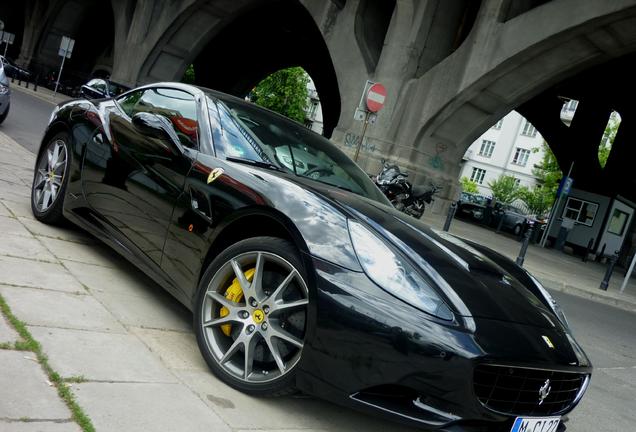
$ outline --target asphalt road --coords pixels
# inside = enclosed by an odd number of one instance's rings
[[[35,153],[39,146],[44,131],[54,106],[53,102],[48,102],[15,89],[13,84],[12,89],[9,117],[0,125],[0,131],[8,135],[20,144],[29,150]]]
[[[562,293],[553,293],[562,306],[568,317],[575,336],[591,358],[595,368],[590,388],[579,406],[570,416],[568,431],[585,432],[620,432],[636,430],[636,314],[625,311],[586,299]],[[31,151],[36,151],[53,106],[52,104],[19,91],[12,91],[11,112],[4,124],[0,125],[0,130]]]

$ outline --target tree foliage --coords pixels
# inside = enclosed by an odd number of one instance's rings
[[[519,197],[520,188],[514,177],[503,175],[496,180],[489,182],[488,185],[491,189],[492,195],[499,203],[506,204],[510,204]]]
[[[519,197],[526,205],[531,214],[542,216],[548,212],[552,205],[555,197],[554,192],[543,186],[538,185],[532,188],[521,187],[519,191]]]
[[[478,193],[479,191],[477,183],[469,179],[469,178],[465,176],[460,179],[461,188],[462,187],[462,192],[473,193]]]
[[[181,80],[181,82],[188,84],[195,84],[195,74],[194,67],[191,63],[186,70]]]
[[[599,146],[598,152],[598,156],[599,162],[602,168],[604,168],[612,148],[613,143],[617,132],[620,125],[621,119],[619,115],[614,110],[609,119],[608,123],[604,132],[602,140]]]
[[[545,189],[544,193],[555,197],[561,179],[563,174],[555,156],[545,141],[543,144],[543,158],[539,165],[534,165],[533,174],[537,179],[541,187]]]
[[[280,70],[272,74],[259,83],[252,92],[252,100],[257,104],[277,112],[289,118],[301,123],[305,121],[308,98],[307,84],[309,80],[307,73],[301,67],[294,67]]]

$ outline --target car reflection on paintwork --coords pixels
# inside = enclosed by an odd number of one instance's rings
[[[6,74],[4,66],[0,64],[0,124],[4,122],[4,121],[8,115],[10,107],[10,93],[11,95],[9,80]]]

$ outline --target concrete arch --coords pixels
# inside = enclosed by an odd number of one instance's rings
[[[179,80],[189,64],[194,64],[198,84],[210,87],[243,97],[262,79],[274,71],[291,66],[301,66],[312,76],[320,96],[324,114],[325,134],[329,136],[340,116],[340,97],[338,82],[329,52],[320,31],[308,10],[296,0],[280,0],[265,2],[254,0],[230,2],[223,11],[218,9],[218,2],[195,2],[176,18],[172,26],[159,40],[141,67],[139,78],[140,83],[164,80]]]
[[[410,100],[410,114],[394,126],[400,130],[396,141],[406,143],[396,149],[401,160],[418,161],[413,168],[445,179],[451,184],[455,184],[459,169],[458,164],[469,145],[482,133],[506,113],[564,80],[594,66],[636,50],[636,8],[633,1],[601,2],[572,2],[565,0],[540,5],[503,23],[491,19],[497,16],[502,3],[494,1],[487,2],[480,12],[475,32],[469,36],[469,42],[423,76],[416,85],[417,96]],[[538,21],[547,26],[539,35],[535,30]],[[441,156],[442,166],[433,166],[435,156]],[[416,106],[415,101],[428,100],[424,106]],[[442,91],[435,85],[441,82],[446,83]]]
[[[114,21],[113,8],[110,1],[92,0],[60,0],[49,3],[45,22],[38,36],[31,62],[31,68],[37,73],[58,69],[61,59],[58,55],[58,51],[62,36],[68,36],[76,40],[72,56],[65,64],[66,76],[73,77],[81,81],[89,76],[96,62],[112,64],[114,37]]]

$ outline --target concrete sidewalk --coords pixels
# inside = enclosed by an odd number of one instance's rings
[[[636,273],[630,280],[623,293],[618,292],[624,278],[626,269],[616,267],[611,279],[607,291],[600,290],[599,287],[608,265],[589,261],[584,263],[581,258],[569,255],[553,249],[541,248],[537,245],[531,243],[525,257],[524,267],[539,279],[547,288],[587,298],[630,311],[636,311]],[[449,230],[450,233],[486,246],[499,252],[513,260],[518,256],[521,246],[521,242],[511,234],[503,233],[497,233],[493,230],[476,224],[454,219]],[[424,213],[423,220],[434,228],[441,230],[445,219],[439,216]]]
[[[72,99],[72,97],[60,93],[54,94],[54,91],[50,90],[46,87],[38,86],[36,91],[34,87],[33,83],[29,83],[29,87],[27,89],[25,81],[18,85],[19,82],[17,80],[9,84],[12,91],[18,91],[23,92],[53,104],[56,104]]]
[[[29,205],[34,155],[0,132],[0,294],[15,317],[25,323],[27,332],[39,343],[51,369],[59,374],[96,430],[101,431],[269,431],[396,431],[409,429],[305,396],[267,399],[249,397],[221,383],[210,373],[199,352],[191,326],[191,313],[148,278],[114,252],[81,231],[47,226],[33,219]],[[68,406],[58,395],[58,387],[33,351],[20,351],[24,342],[0,313],[0,431],[38,431],[61,432],[81,430]]]
[[[0,295],[16,318],[25,324],[20,337],[0,312],[0,431],[78,431],[82,429],[76,421],[78,409],[83,411],[97,431],[188,431],[205,429],[215,431],[398,431],[409,429],[311,398],[262,399],[249,397],[224,385],[210,373],[199,352],[191,328],[192,314],[163,290],[111,250],[80,230],[49,227],[33,219],[29,205],[34,155],[0,132]],[[542,279],[589,296],[593,295],[602,266],[590,266],[553,251],[541,251],[533,247],[528,253],[527,266]],[[514,258],[519,248],[518,241],[457,221],[451,231],[491,246]],[[77,403],[77,407],[60,397],[60,388],[69,388]],[[615,295],[615,280],[610,291],[599,297],[608,302]],[[630,285],[626,295],[615,297],[621,301],[633,297],[634,286]],[[25,336],[39,342],[39,348],[28,348]],[[84,431],[93,430],[90,424],[81,422]],[[61,377],[56,382],[53,372]]]

